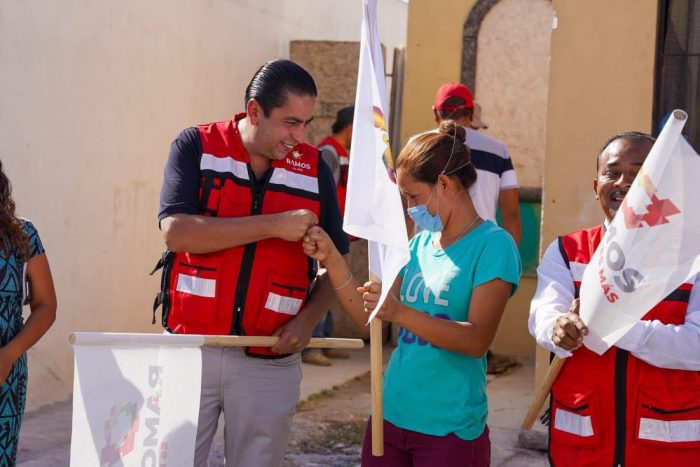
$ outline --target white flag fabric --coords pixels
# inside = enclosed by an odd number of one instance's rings
[[[669,119],[649,154],[586,269],[583,276],[580,293],[580,314],[590,331],[583,343],[600,355],[614,344],[652,308],[685,281],[700,271],[700,157],[680,134],[688,115],[676,109]]]
[[[374,317],[401,269],[409,261],[408,242],[402,203],[396,181],[387,128],[388,116],[385,95],[385,83],[383,61],[377,32],[376,9],[376,0],[363,0],[363,19],[361,35],[360,57],[352,139],[344,222],[344,230],[354,236],[367,239],[369,244],[369,272],[378,277],[383,284],[381,296],[377,307],[368,320]]]
[[[134,334],[74,333],[75,374],[74,379],[71,454],[71,466],[192,466],[197,428],[201,385],[201,346],[204,341],[202,336]]]

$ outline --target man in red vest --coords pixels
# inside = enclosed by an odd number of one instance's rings
[[[336,115],[336,119],[331,128],[332,134],[319,142],[318,147],[322,157],[331,169],[335,180],[338,203],[342,217],[344,213],[347,186],[349,163],[349,152],[351,145],[354,114],[354,106],[349,106],[339,110]],[[322,366],[330,366],[332,363],[330,359],[335,358],[345,359],[350,357],[347,352],[339,349],[305,349],[302,353],[302,362]],[[314,337],[333,337],[333,322],[331,313],[329,310],[314,329],[312,335]],[[352,241],[356,238],[349,237]]]
[[[651,136],[636,132],[617,134],[606,142],[597,159],[597,175],[592,184],[605,218],[602,225],[559,237],[547,249],[538,268],[538,286],[531,305],[529,328],[538,343],[566,361],[550,392],[549,453],[551,463],[556,466],[603,465],[655,466],[662,465],[697,465],[700,454],[700,279],[696,277],[683,284],[650,311],[607,352],[599,356],[581,344],[588,330],[578,314],[578,293],[584,271],[655,141]]]
[[[163,325],[170,333],[255,335],[280,336],[273,348],[202,348],[201,397],[194,465],[205,466],[220,414],[224,411],[226,463],[234,466],[276,467],[281,464],[288,442],[293,414],[299,397],[301,374],[299,353],[309,341],[313,327],[336,298],[331,285],[323,276],[316,277],[316,263],[303,254],[302,239],[311,225],[319,225],[329,233],[343,255],[348,253],[348,239],[343,230],[332,175],[317,149],[305,143],[307,127],[313,118],[317,92],[313,79],[302,67],[288,60],[274,60],[263,65],[253,77],[245,92],[245,112],[227,120],[184,129],[171,145],[160,200],[159,223],[169,251],[164,254],[162,288],[156,302],[163,305]]]
[[[322,156],[333,172],[336,184],[338,201],[342,216],[344,213],[345,202],[347,187],[347,182],[349,163],[349,152],[351,145],[353,127],[354,111],[354,106],[349,106],[339,110],[336,115],[336,119],[331,128],[332,134],[319,142],[318,147],[321,152]]]

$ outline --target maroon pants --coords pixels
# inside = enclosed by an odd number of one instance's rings
[[[373,456],[371,451],[371,417],[366,429],[363,445],[362,456],[362,467],[488,467],[490,463],[490,443],[488,426],[478,438],[468,441],[462,439],[452,433],[446,436],[433,436],[399,428],[385,420],[383,424],[384,428],[384,455],[380,457]]]

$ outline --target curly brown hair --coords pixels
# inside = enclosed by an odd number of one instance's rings
[[[22,227],[20,220],[15,216],[15,204],[11,196],[11,185],[3,170],[2,162],[0,159],[0,250],[7,254],[15,254],[19,257],[20,261],[26,261],[29,257],[29,245],[28,236],[26,232]]]

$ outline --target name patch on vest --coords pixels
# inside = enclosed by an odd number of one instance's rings
[[[640,418],[639,438],[642,439],[666,442],[687,442],[700,441],[700,420],[680,420],[668,421],[645,418]]]
[[[590,416],[584,416],[557,408],[555,414],[555,419],[554,428],[561,431],[584,437],[588,437],[593,436],[594,433]]]
[[[187,275],[179,273],[176,288],[177,291],[193,295],[211,298],[216,297],[216,280]]]
[[[296,298],[284,296],[270,292],[267,297],[265,308],[280,313],[290,315],[295,315],[300,311],[303,300]]]

